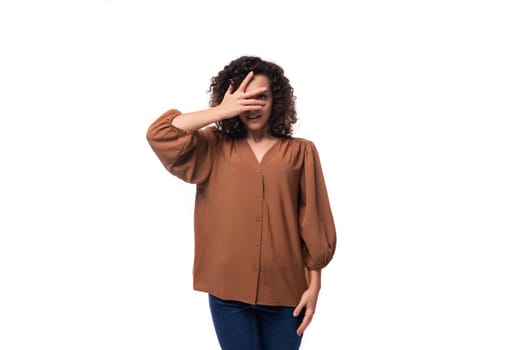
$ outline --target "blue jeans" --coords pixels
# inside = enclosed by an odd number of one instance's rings
[[[302,337],[297,335],[296,331],[304,316],[304,309],[298,317],[293,316],[293,307],[253,305],[235,301],[222,300],[209,294],[209,301],[211,313],[215,329],[222,350],[295,350],[299,349]]]

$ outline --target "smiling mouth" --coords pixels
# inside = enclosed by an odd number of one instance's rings
[[[257,115],[253,116],[247,116],[246,118],[249,120],[253,120],[257,119],[261,117],[261,115]]]

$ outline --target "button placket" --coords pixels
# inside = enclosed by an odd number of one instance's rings
[[[259,167],[259,169],[257,169],[257,181],[256,196],[257,204],[256,221],[259,222],[262,220],[262,211],[263,191],[263,180],[262,171]]]
[[[255,220],[257,224],[256,236],[254,237],[254,241],[257,251],[256,262],[253,267],[253,271],[260,272],[261,243],[262,237],[262,226],[263,204],[264,191],[263,180],[263,176],[262,169],[258,168],[256,171],[256,178],[257,176],[256,185],[256,207]]]

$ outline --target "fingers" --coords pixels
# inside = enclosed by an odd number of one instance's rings
[[[233,84],[234,86],[233,80],[230,79],[230,84],[227,92],[231,94],[235,93],[239,93],[243,98],[250,98],[267,92],[267,88],[264,87],[253,90],[249,92],[246,91],[248,86],[250,82],[254,77],[255,75],[253,71],[250,71],[245,77],[235,92],[233,90]]]
[[[233,82],[230,78],[230,83],[226,92],[225,95],[231,95],[233,92]]]
[[[294,317],[298,317],[300,314],[302,310],[306,305],[305,301],[302,298],[301,300],[298,305],[297,305],[293,311],[293,315]],[[302,321],[297,330],[296,331],[297,335],[299,335],[300,336],[304,331],[308,325],[304,322],[307,321],[305,316]]]
[[[299,336],[304,332],[311,322],[313,318],[314,313],[311,310],[307,309],[305,313],[305,315],[301,323],[296,331],[297,335],[299,335]]]
[[[251,70],[244,78],[238,88],[235,88],[234,81],[230,80],[229,85],[219,106],[225,111],[227,115],[235,116],[243,112],[252,112],[261,110],[267,105],[270,94],[267,87],[247,88],[255,75]]]
[[[298,317],[301,311],[305,306],[305,303],[302,299],[297,306],[295,308],[293,312],[293,316],[296,317]]]
[[[253,79],[254,75],[253,71],[250,71],[245,77],[239,86],[238,90],[242,92],[245,92],[248,85],[251,80]]]
[[[263,106],[267,103],[265,101],[256,99],[246,99],[239,101],[240,104],[246,106],[252,105],[255,106]]]
[[[240,108],[238,113],[248,112],[252,112],[259,111],[263,109],[263,106],[255,106],[252,105],[248,106],[244,106]]]
[[[252,98],[258,96],[262,94],[267,93],[267,88],[265,87],[260,87],[262,88],[255,89],[248,92],[243,92],[243,97],[246,98]]]

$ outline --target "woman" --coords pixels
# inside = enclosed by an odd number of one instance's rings
[[[210,108],[190,113],[182,113],[175,109],[169,110],[157,119],[148,129],[147,140],[166,169],[174,175],[189,183],[196,184],[194,225],[195,243],[193,276],[195,289],[209,294],[210,310],[221,349],[271,349],[299,349],[303,333],[312,320],[321,286],[321,271],[332,259],[336,244],[336,232],[318,153],[313,143],[305,139],[292,137],[292,126],[297,121],[293,89],[280,66],[253,56],[243,56],[231,62],[210,81]]]

